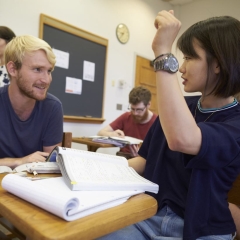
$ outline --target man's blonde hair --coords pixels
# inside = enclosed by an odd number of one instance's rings
[[[52,49],[48,43],[43,40],[33,36],[29,35],[25,35],[21,36],[18,36],[14,38],[7,44],[4,55],[5,57],[5,64],[6,64],[11,61],[15,63],[17,69],[20,69],[22,65],[22,61],[25,54],[27,53],[31,53],[39,50],[43,50],[46,54],[48,60],[54,69],[54,67],[56,62],[56,58],[54,53],[53,53]]]

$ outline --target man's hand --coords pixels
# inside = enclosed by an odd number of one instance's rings
[[[20,161],[19,165],[26,163],[37,162],[44,162],[49,155],[49,153],[37,151],[38,152],[35,152],[29,155],[19,159],[21,162]]]
[[[137,157],[138,155],[138,153],[140,146],[139,144],[132,144],[130,145],[129,146],[129,147],[132,157]]]
[[[124,138],[125,135],[124,132],[118,129],[114,131],[109,133],[110,137],[120,137]]]
[[[2,158],[0,162],[0,165],[3,166],[8,166],[12,168],[14,168],[18,166],[26,163],[37,162],[42,162],[46,161],[46,157],[50,156],[48,155],[50,154],[46,152],[42,152],[38,151],[27,156],[20,158]]]

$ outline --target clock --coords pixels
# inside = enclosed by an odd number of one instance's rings
[[[124,24],[123,25],[122,23],[118,25],[116,29],[116,35],[118,40],[123,44],[127,43],[129,39],[129,31],[128,27]]]

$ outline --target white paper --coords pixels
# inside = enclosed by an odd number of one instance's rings
[[[78,191],[96,191],[99,189],[103,189],[106,191],[112,191],[119,190],[117,191],[128,190],[137,190],[148,191],[156,193],[158,192],[158,185],[153,183],[139,175],[133,168],[123,165],[112,162],[98,160],[94,160],[89,156],[82,157],[66,154],[62,154],[62,157],[57,157],[57,161],[64,177],[66,171],[68,174],[68,179],[66,176],[65,178],[71,189]],[[64,168],[63,166],[62,159],[64,159]],[[121,162],[125,163],[124,161]]]
[[[2,182],[2,186],[4,189],[17,196],[64,219],[68,221],[72,221],[91,214],[97,212],[107,209],[111,207],[116,206],[126,201],[129,197],[144,192],[142,191],[76,191],[71,191],[66,185],[62,177],[55,177],[42,180],[32,181],[22,177],[12,174],[8,174],[3,178]]]
[[[86,80],[94,82],[95,72],[95,63],[90,62],[88,61],[84,61],[83,66],[83,80]]]
[[[82,80],[80,79],[68,77],[66,77],[66,84],[65,91],[66,93],[75,94],[81,95],[82,91]]]
[[[105,136],[93,135],[94,136],[89,136],[84,138],[89,138],[93,139],[98,138],[108,139],[110,137]]]
[[[55,66],[67,69],[69,68],[69,54],[68,52],[60,51],[62,50],[52,49],[56,57],[56,64]]]
[[[74,156],[78,157],[77,156],[90,159],[93,160],[107,162],[121,165],[128,166],[128,162],[127,159],[121,156],[106,154],[104,153],[94,152],[78,149],[61,147],[57,146],[59,147],[55,147],[58,149],[56,154],[57,156],[57,153],[64,155]]]

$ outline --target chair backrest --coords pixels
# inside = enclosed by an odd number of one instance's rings
[[[228,194],[228,202],[235,204],[239,206],[240,206],[240,175],[239,175],[234,182],[231,189],[230,190]]]
[[[63,132],[62,147],[64,147],[71,148],[72,140],[72,132]]]

